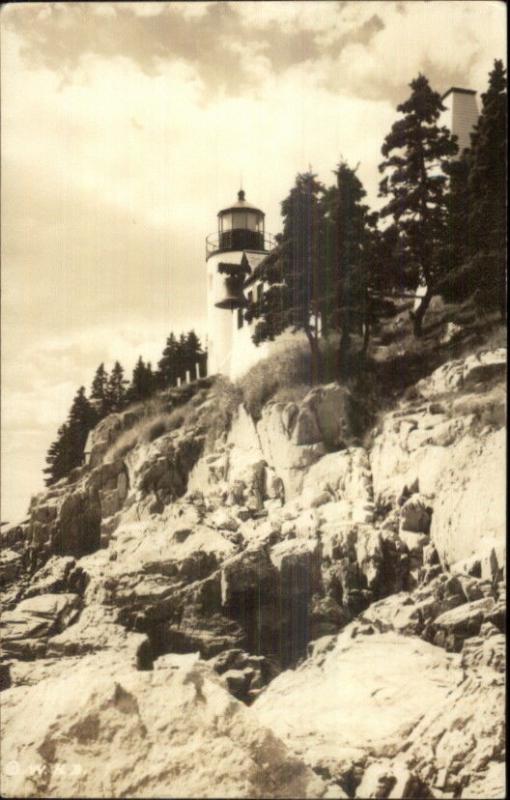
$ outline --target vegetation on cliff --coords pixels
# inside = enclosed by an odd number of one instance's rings
[[[365,333],[359,355],[366,353],[370,332],[377,320],[395,312],[394,299],[416,293],[416,308],[410,310],[415,337],[423,334],[423,319],[433,296],[441,295],[454,302],[475,295],[479,314],[498,308],[502,317],[505,313],[506,77],[502,62],[496,60],[482,104],[480,117],[472,135],[471,148],[455,160],[458,149],[455,138],[439,121],[444,108],[440,95],[432,89],[424,74],[410,82],[411,96],[396,108],[402,116],[394,123],[382,146],[380,195],[388,201],[379,213],[372,212],[363,201],[365,192],[353,168],[343,161],[336,170],[337,184],[326,188],[311,171],[297,176],[294,187],[282,203],[283,229],[276,248],[260,265],[255,277],[264,282],[264,289],[246,311],[246,319],[255,321],[254,343],[272,340],[288,327],[306,334],[312,354],[311,369],[313,379],[323,379],[320,340],[333,332],[340,333],[338,374],[346,376],[345,363],[349,353],[352,333]]]

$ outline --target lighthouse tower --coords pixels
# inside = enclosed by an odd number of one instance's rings
[[[243,290],[244,282],[268,253],[271,245],[271,238],[265,232],[265,215],[263,211],[247,202],[244,190],[239,190],[237,202],[218,213],[218,230],[206,238],[208,341],[208,374],[221,373],[233,378],[233,371],[239,373],[240,367],[234,368],[233,361],[239,331],[244,327],[243,310],[248,302]],[[249,337],[245,340],[249,350],[254,348]]]

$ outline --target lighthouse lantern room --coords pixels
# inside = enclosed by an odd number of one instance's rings
[[[208,370],[210,374],[220,373],[230,376],[233,346],[239,335],[238,315],[247,302],[243,289],[244,284],[254,268],[268,254],[271,244],[271,238],[265,232],[265,212],[246,201],[245,192],[241,189],[238,193],[238,201],[218,213],[218,227],[217,232],[208,236],[206,240],[208,328]]]

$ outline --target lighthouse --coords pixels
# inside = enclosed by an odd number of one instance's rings
[[[265,232],[265,213],[246,200],[245,192],[241,189],[234,204],[219,211],[217,216],[218,224],[217,231],[206,237],[208,347],[208,374],[221,373],[231,378],[236,377],[260,355],[251,340],[243,314],[251,298],[244,293],[244,284],[268,253],[272,245],[272,237]],[[251,287],[250,292],[256,291],[256,287]]]

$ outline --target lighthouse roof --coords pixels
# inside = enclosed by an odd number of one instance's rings
[[[246,201],[244,189],[238,192],[238,198],[237,202],[230,206],[219,211],[218,216],[219,216],[237,209],[241,209],[253,211],[265,216],[262,210]]]

